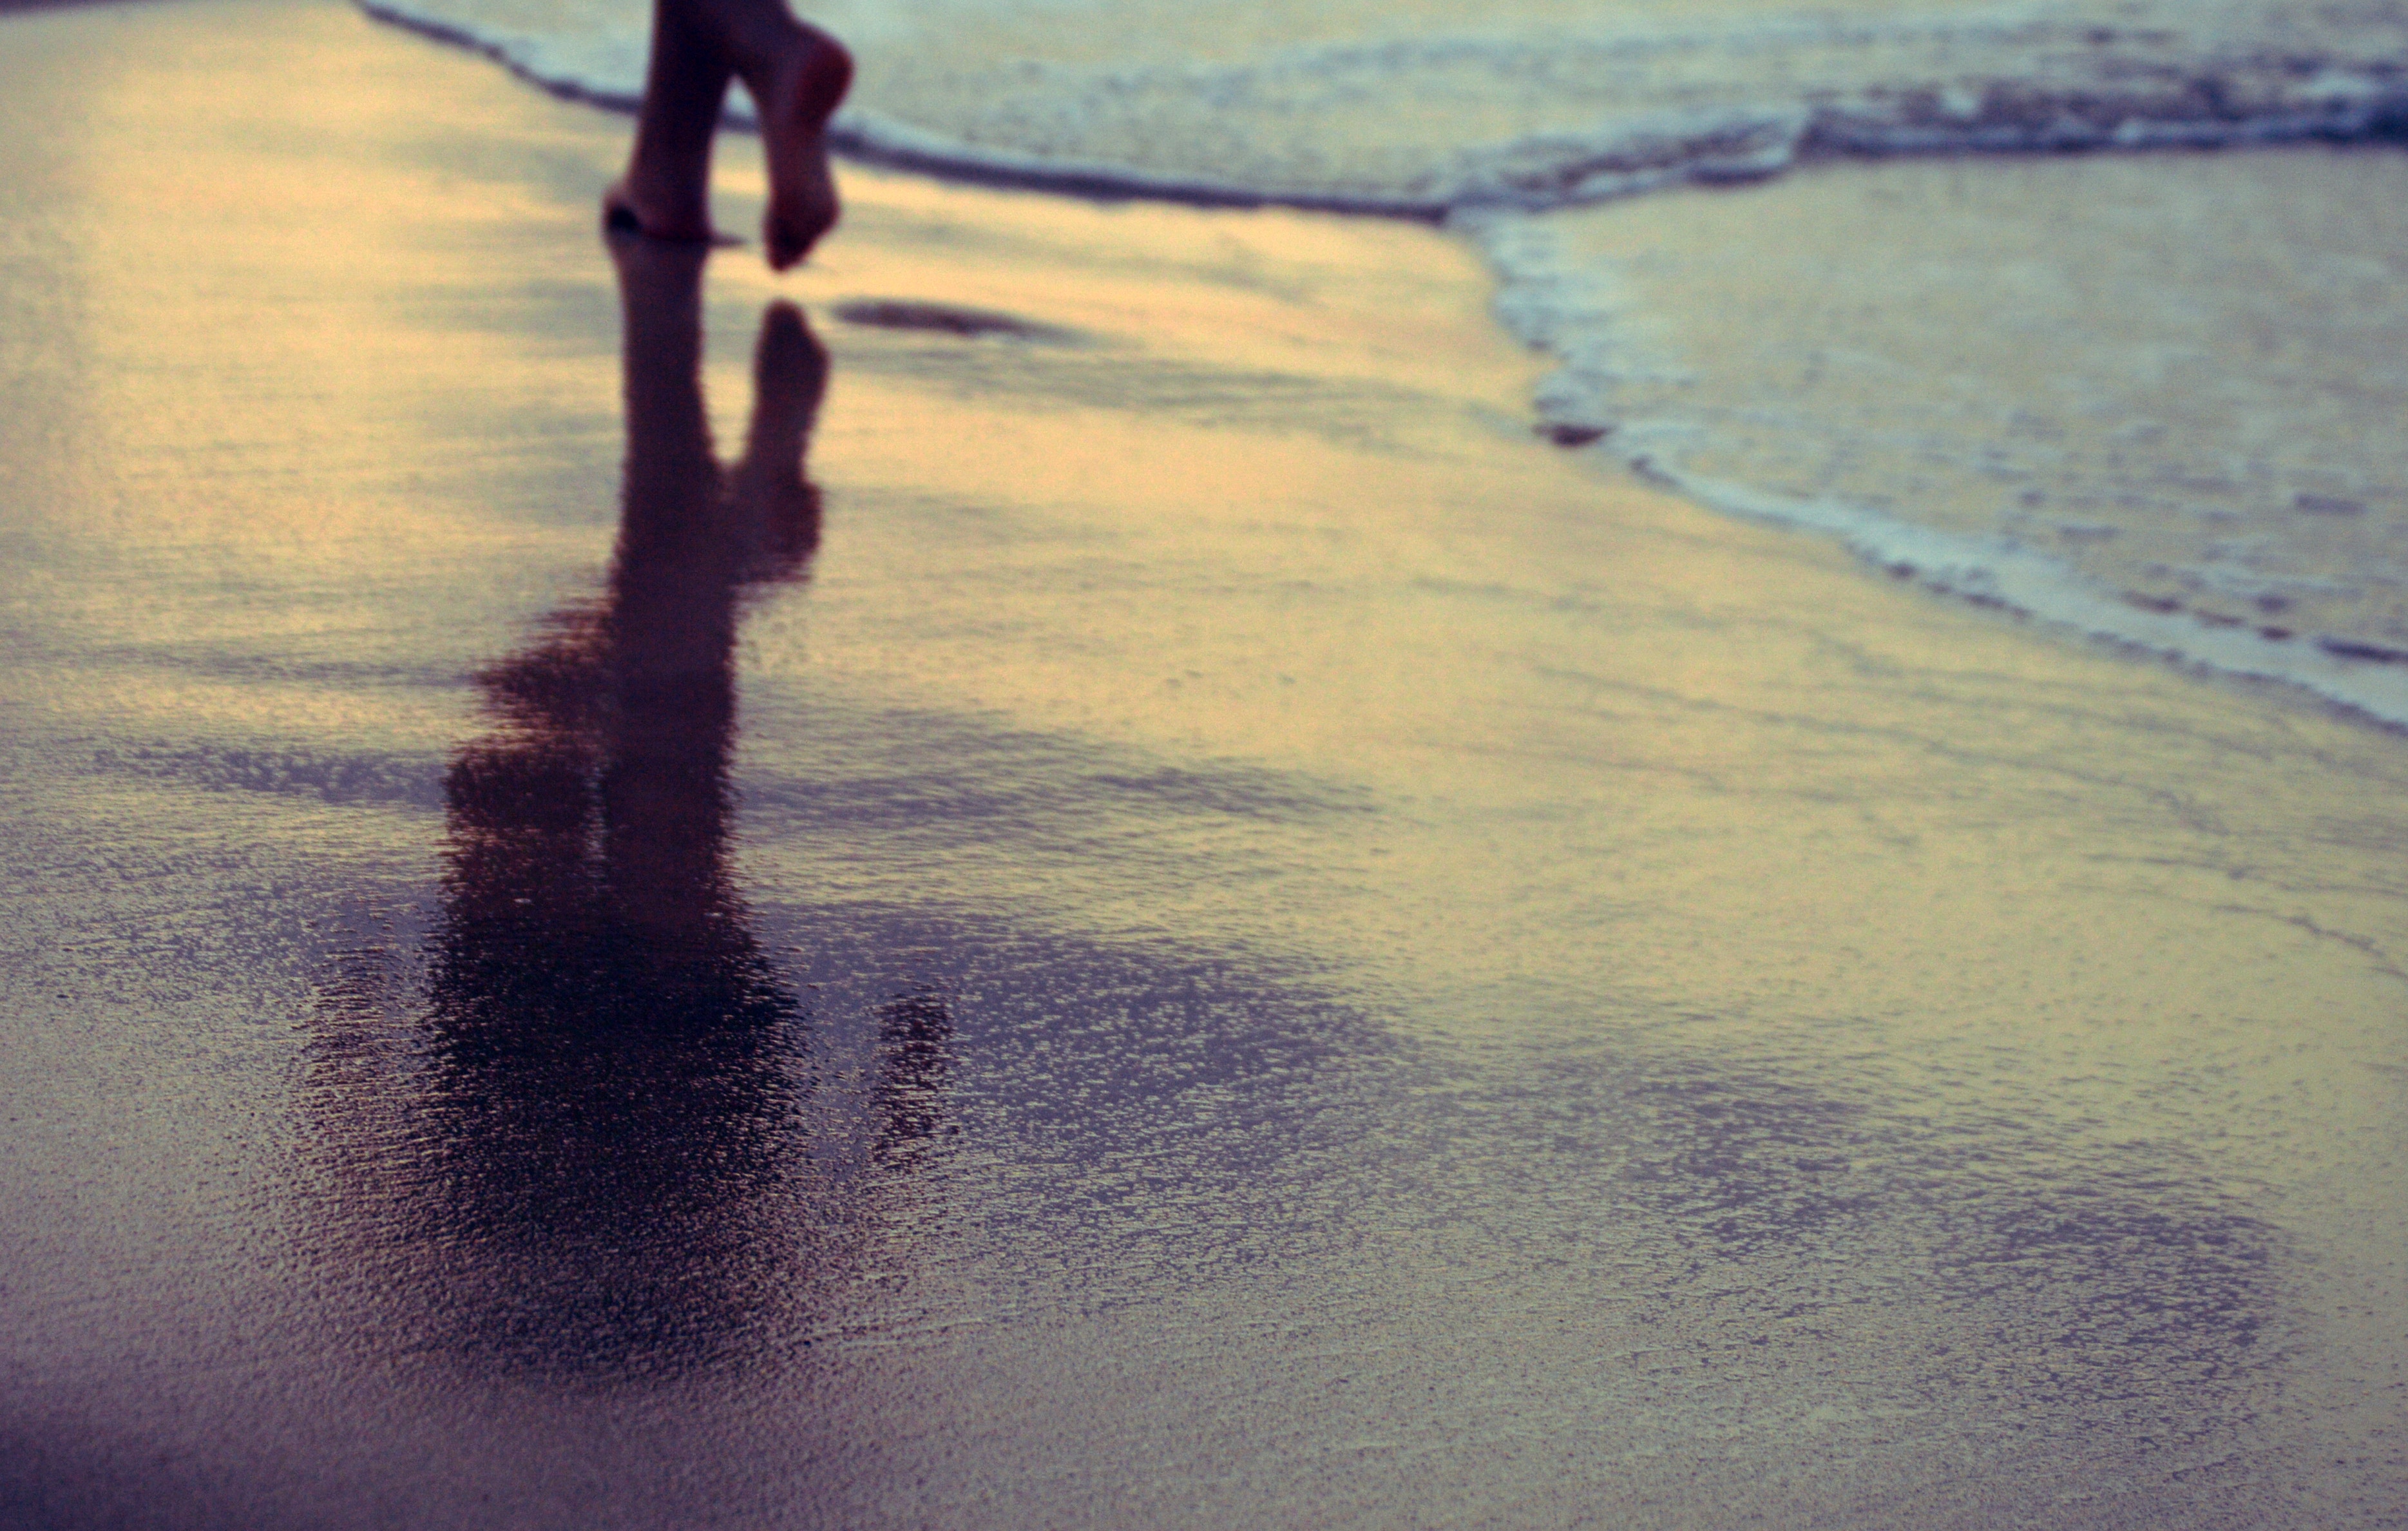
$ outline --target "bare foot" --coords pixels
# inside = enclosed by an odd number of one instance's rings
[[[771,267],[781,271],[796,264],[838,221],[838,208],[828,155],[826,126],[852,82],[853,61],[845,50],[824,33],[802,26],[765,78],[746,79],[758,108],[769,183],[769,198],[764,224],[766,253]]]

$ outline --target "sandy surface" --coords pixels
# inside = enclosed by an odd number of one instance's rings
[[[1837,553],[1610,480],[1528,433],[1533,363],[1496,333],[1470,254],[1423,227],[1068,202],[852,174],[844,233],[792,279],[721,255],[695,290],[658,262],[615,270],[590,211],[625,129],[332,6],[200,2],[48,10],[0,22],[0,584],[10,664],[1,693],[1,1520],[34,1525],[2385,1525],[2403,1519],[2401,741],[2296,704],[2057,642],[1868,576]],[[723,174],[722,215],[749,227],[761,183],[740,140]],[[711,468],[683,372],[695,343],[720,456]],[[809,487],[778,468],[807,432]]]

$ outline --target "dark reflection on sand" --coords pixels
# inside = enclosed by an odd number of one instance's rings
[[[317,1100],[337,1163],[337,1224],[390,1292],[384,1307],[408,1339],[542,1373],[602,1378],[673,1370],[715,1356],[772,1311],[790,1319],[845,1258],[850,1207],[807,1149],[811,1082],[801,1004],[761,948],[728,867],[737,628],[748,591],[802,576],[818,542],[820,503],[800,465],[827,376],[827,355],[791,304],[772,304],[759,331],[752,430],[737,465],[717,462],[700,389],[702,253],[630,241],[614,246],[624,304],[627,446],[622,532],[606,596],[549,616],[537,642],[478,676],[493,729],[457,751],[445,783],[445,872],[416,1023],[381,1029],[371,984],[333,984],[322,1011]],[[939,994],[915,990],[885,1007],[884,1076],[871,1090],[882,1160],[908,1162],[943,1125],[950,1018]],[[795,1199],[818,1202],[820,1217],[793,1218]]]

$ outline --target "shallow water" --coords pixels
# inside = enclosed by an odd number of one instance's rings
[[[839,124],[849,143],[951,167],[1180,193],[1312,200],[1333,206],[1439,212],[1476,205],[1555,207],[1688,180],[1757,177],[1828,153],[2227,144],[2321,136],[2381,136],[2408,119],[2408,14],[2393,0],[2312,4],[2082,0],[2055,5],[1849,0],[1840,3],[1521,0],[1351,0],[1351,4],[1094,4],[1077,0],[828,0],[807,9],[859,53],[861,79]],[[647,14],[639,0],[372,0],[372,12],[476,43],[540,82],[596,100],[629,104],[640,94]]]
[[[1598,450],[1726,510],[1839,534],[1873,563],[1922,582],[2214,667],[2301,684],[2394,725],[2408,720],[2408,338],[2395,296],[2408,279],[2408,159],[2386,148],[1928,161],[1821,166],[1779,185],[1735,193],[1684,192],[1587,211],[1483,221],[1482,238],[1510,282],[1502,310],[1512,325],[1568,361],[1540,390],[1541,409],[1560,432],[1608,438]]]
[[[1873,585],[1828,549],[1600,478],[1526,428],[1536,366],[1492,333],[1471,256],[1426,228],[1281,214],[1119,208],[853,176],[846,234],[797,277],[611,262],[590,225],[622,129],[330,7],[203,4],[14,19],[6,243],[7,764],[6,1309],[0,1504],[32,1524],[2383,1524],[2399,1502],[2399,992],[2408,910],[2392,740]]]

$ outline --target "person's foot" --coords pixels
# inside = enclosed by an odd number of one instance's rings
[[[771,267],[781,271],[796,264],[838,221],[838,208],[828,154],[825,128],[851,84],[853,61],[841,46],[816,29],[800,27],[794,47],[784,51],[767,79],[748,79],[759,116],[768,175],[769,195],[764,224],[766,253]]]

